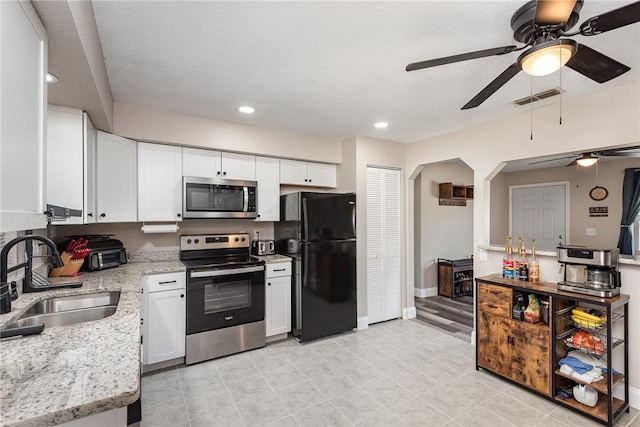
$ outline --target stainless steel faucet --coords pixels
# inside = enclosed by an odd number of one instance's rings
[[[50,239],[42,236],[29,234],[17,237],[8,242],[2,249],[0,253],[0,314],[11,312],[11,301],[17,299],[17,294],[15,282],[8,283],[8,273],[21,268],[25,268],[25,276],[24,283],[30,287],[33,278],[32,263],[33,254],[31,250],[27,250],[27,260],[23,263],[17,265],[9,269],[7,265],[9,252],[17,244],[24,241],[30,243],[33,241],[38,241],[43,243],[48,246],[51,252],[51,260],[53,268],[63,266],[63,263],[55,245]]]

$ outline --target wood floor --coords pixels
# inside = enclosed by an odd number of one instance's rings
[[[437,327],[446,331],[451,334],[470,343],[471,335],[473,328],[473,296],[468,296],[460,297],[453,299],[441,296],[435,296],[424,298],[415,298],[416,315],[418,320]]]

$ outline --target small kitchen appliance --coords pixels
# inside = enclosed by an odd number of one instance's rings
[[[274,240],[253,240],[252,243],[251,253],[258,256],[275,254],[275,244]]]
[[[257,218],[257,181],[251,181],[231,180],[219,178],[206,178],[186,176],[183,179],[183,208],[182,214],[185,219],[194,218],[246,218],[253,219]]]
[[[84,262],[80,270],[83,271],[98,271],[114,267],[128,263],[129,259],[129,254],[121,241],[117,239],[112,238],[113,234],[101,234],[99,235],[82,235],[67,236],[68,240],[63,241],[57,245],[60,252],[67,250],[72,242],[77,241],[81,241],[90,251],[84,259]]]
[[[611,297],[619,295],[621,286],[620,273],[618,269],[619,255],[619,249],[599,249],[576,246],[559,246],[557,250],[557,258],[564,268],[564,280],[558,283],[557,289],[600,297]]]

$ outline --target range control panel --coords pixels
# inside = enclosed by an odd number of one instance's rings
[[[190,250],[227,249],[230,248],[248,248],[250,245],[250,238],[248,233],[240,233],[236,234],[226,234],[204,235],[182,235],[180,239],[180,247],[181,251]]]

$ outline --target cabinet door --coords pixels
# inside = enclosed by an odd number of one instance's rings
[[[183,148],[182,161],[182,168],[183,176],[190,176],[208,178],[216,178],[221,177],[221,153],[218,151],[188,148]]]
[[[257,221],[279,221],[279,197],[280,183],[279,176],[280,164],[279,159],[262,157],[256,157],[256,180],[258,184],[257,193],[257,208],[258,212]]]
[[[137,177],[136,142],[125,138],[99,131],[97,149],[97,174],[96,185],[98,222],[137,222]]]
[[[545,324],[530,324],[522,321],[512,320],[511,337],[511,378],[520,384],[524,385],[547,395],[551,396],[551,344],[549,327]]]
[[[0,127],[0,217],[0,232],[42,228],[46,227],[45,206],[45,128],[47,89],[45,85],[47,68],[47,35],[30,2],[0,1],[0,38],[2,45],[0,52],[0,75],[2,123]]]
[[[221,156],[222,160],[222,177],[223,179],[256,181],[256,160],[255,156],[240,154],[223,152]]]
[[[182,147],[145,143],[138,143],[138,221],[180,221],[182,216],[181,200],[182,164]]]
[[[478,312],[477,353],[478,365],[509,378],[511,377],[511,337],[510,333],[511,327],[511,319],[493,315],[483,312]]]
[[[185,291],[181,289],[168,291],[147,293],[148,302],[147,311],[147,318],[143,321],[148,322],[146,328],[147,334],[142,341],[146,344],[147,364],[152,364],[185,356],[186,304]]]
[[[266,337],[289,332],[291,329],[291,276],[267,278],[266,280],[265,311]]]
[[[311,163],[307,163],[307,184],[312,186],[336,188],[336,166],[334,165]]]
[[[297,185],[307,185],[307,163],[305,162],[290,160],[280,159],[280,184]]]
[[[47,141],[46,196],[47,204],[78,210],[84,210],[84,183],[83,114],[81,110],[49,105],[47,113]],[[56,221],[56,225],[69,224],[83,224],[83,217],[69,217],[64,220]]]
[[[84,207],[83,211],[84,219],[84,223],[88,224],[97,222],[96,203],[96,161],[97,139],[97,132],[87,113],[83,113],[84,134],[83,138],[84,144],[84,198]]]

